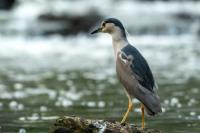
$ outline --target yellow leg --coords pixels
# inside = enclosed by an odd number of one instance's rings
[[[145,128],[145,121],[144,110],[144,106],[145,105],[141,104],[141,108],[142,116],[142,128]]]
[[[132,99],[128,96],[129,101],[128,102],[128,107],[127,111],[123,117],[122,121],[120,122],[121,124],[124,123],[129,115],[129,112],[132,110],[133,106]]]

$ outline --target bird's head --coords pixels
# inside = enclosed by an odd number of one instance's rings
[[[108,33],[112,35],[112,36],[117,35],[119,35],[123,37],[126,37],[126,34],[125,29],[121,22],[117,19],[113,18],[110,18],[106,19],[102,22],[100,27],[90,33],[93,34],[101,32],[104,33]]]

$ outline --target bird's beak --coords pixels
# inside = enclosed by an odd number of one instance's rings
[[[100,28],[97,29],[91,32],[91,34],[95,34],[101,32],[102,30],[101,26]]]

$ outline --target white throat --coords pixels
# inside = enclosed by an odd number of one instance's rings
[[[112,42],[114,51],[115,57],[116,58],[118,52],[121,51],[122,48],[129,44],[127,38],[123,36],[122,36],[121,32],[113,32],[115,33],[111,33],[112,38]]]

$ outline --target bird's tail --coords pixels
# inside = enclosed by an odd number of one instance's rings
[[[144,88],[142,88],[138,91],[140,91],[140,93],[136,93],[140,95],[135,96],[144,104],[146,112],[147,112],[147,114],[152,116],[157,114],[158,113],[162,112],[160,101],[159,97],[158,96],[158,95],[153,92],[151,92],[148,90]]]

